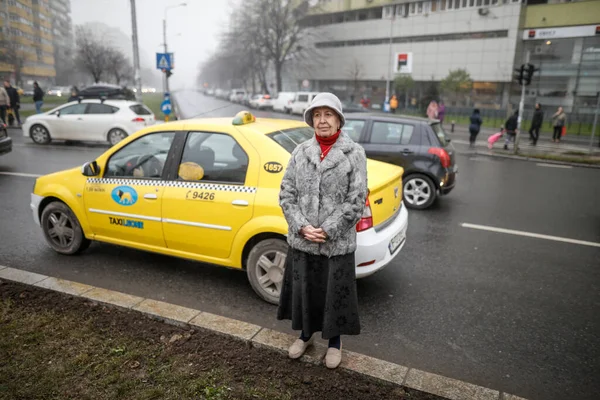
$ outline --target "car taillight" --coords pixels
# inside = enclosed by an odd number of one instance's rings
[[[144,118],[138,117],[136,118],[135,118],[131,121],[134,122],[145,122]]]
[[[450,167],[451,163],[451,160],[449,155],[445,149],[441,148],[435,148],[431,147],[433,148],[429,148],[428,153],[431,154],[436,155],[440,160],[443,167],[446,168]]]
[[[356,226],[356,232],[360,232],[364,231],[373,227],[372,213],[371,211],[369,199],[367,194],[367,197],[364,210],[362,215],[361,218]]]

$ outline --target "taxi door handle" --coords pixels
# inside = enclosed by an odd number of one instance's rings
[[[247,206],[249,205],[248,201],[242,200],[234,200],[233,202],[232,200],[232,205],[241,206]]]
[[[147,193],[149,194],[145,194],[144,197],[146,199],[157,199],[157,195],[152,193]]]

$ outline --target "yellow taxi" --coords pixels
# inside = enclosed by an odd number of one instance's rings
[[[39,177],[36,182],[30,199],[34,220],[42,229],[48,245],[61,254],[76,254],[86,249],[93,240],[244,270],[257,295],[276,305],[281,290],[287,247],[287,224],[278,202],[281,181],[291,153],[299,143],[312,138],[314,131],[301,121],[256,118],[248,112],[241,112],[233,118],[213,118],[177,121],[145,128],[121,141],[96,159],[79,167]],[[405,244],[408,214],[402,202],[402,168],[368,159],[368,184],[370,192],[364,214],[357,226],[356,276],[360,278],[373,274],[391,262]]]

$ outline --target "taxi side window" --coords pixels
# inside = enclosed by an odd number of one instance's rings
[[[244,184],[249,162],[248,156],[236,140],[227,134],[200,132],[191,132],[188,136],[179,168],[178,179],[190,181],[207,181],[240,184]]]
[[[162,132],[160,133],[153,133],[143,136],[120,149],[111,156],[108,162],[104,177],[119,177],[136,178],[161,179],[165,162],[175,136],[174,133]]]

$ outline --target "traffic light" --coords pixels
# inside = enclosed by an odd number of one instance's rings
[[[520,68],[515,68],[516,73],[515,74],[515,80],[521,85],[523,85],[524,75],[525,69],[525,65],[521,65]]]
[[[531,83],[534,73],[537,69],[532,64],[528,63],[525,67],[524,69],[525,73],[524,77],[525,85],[529,85]]]
[[[167,79],[168,78],[172,75],[171,69],[168,69],[164,68],[163,67],[162,72],[165,73]]]

